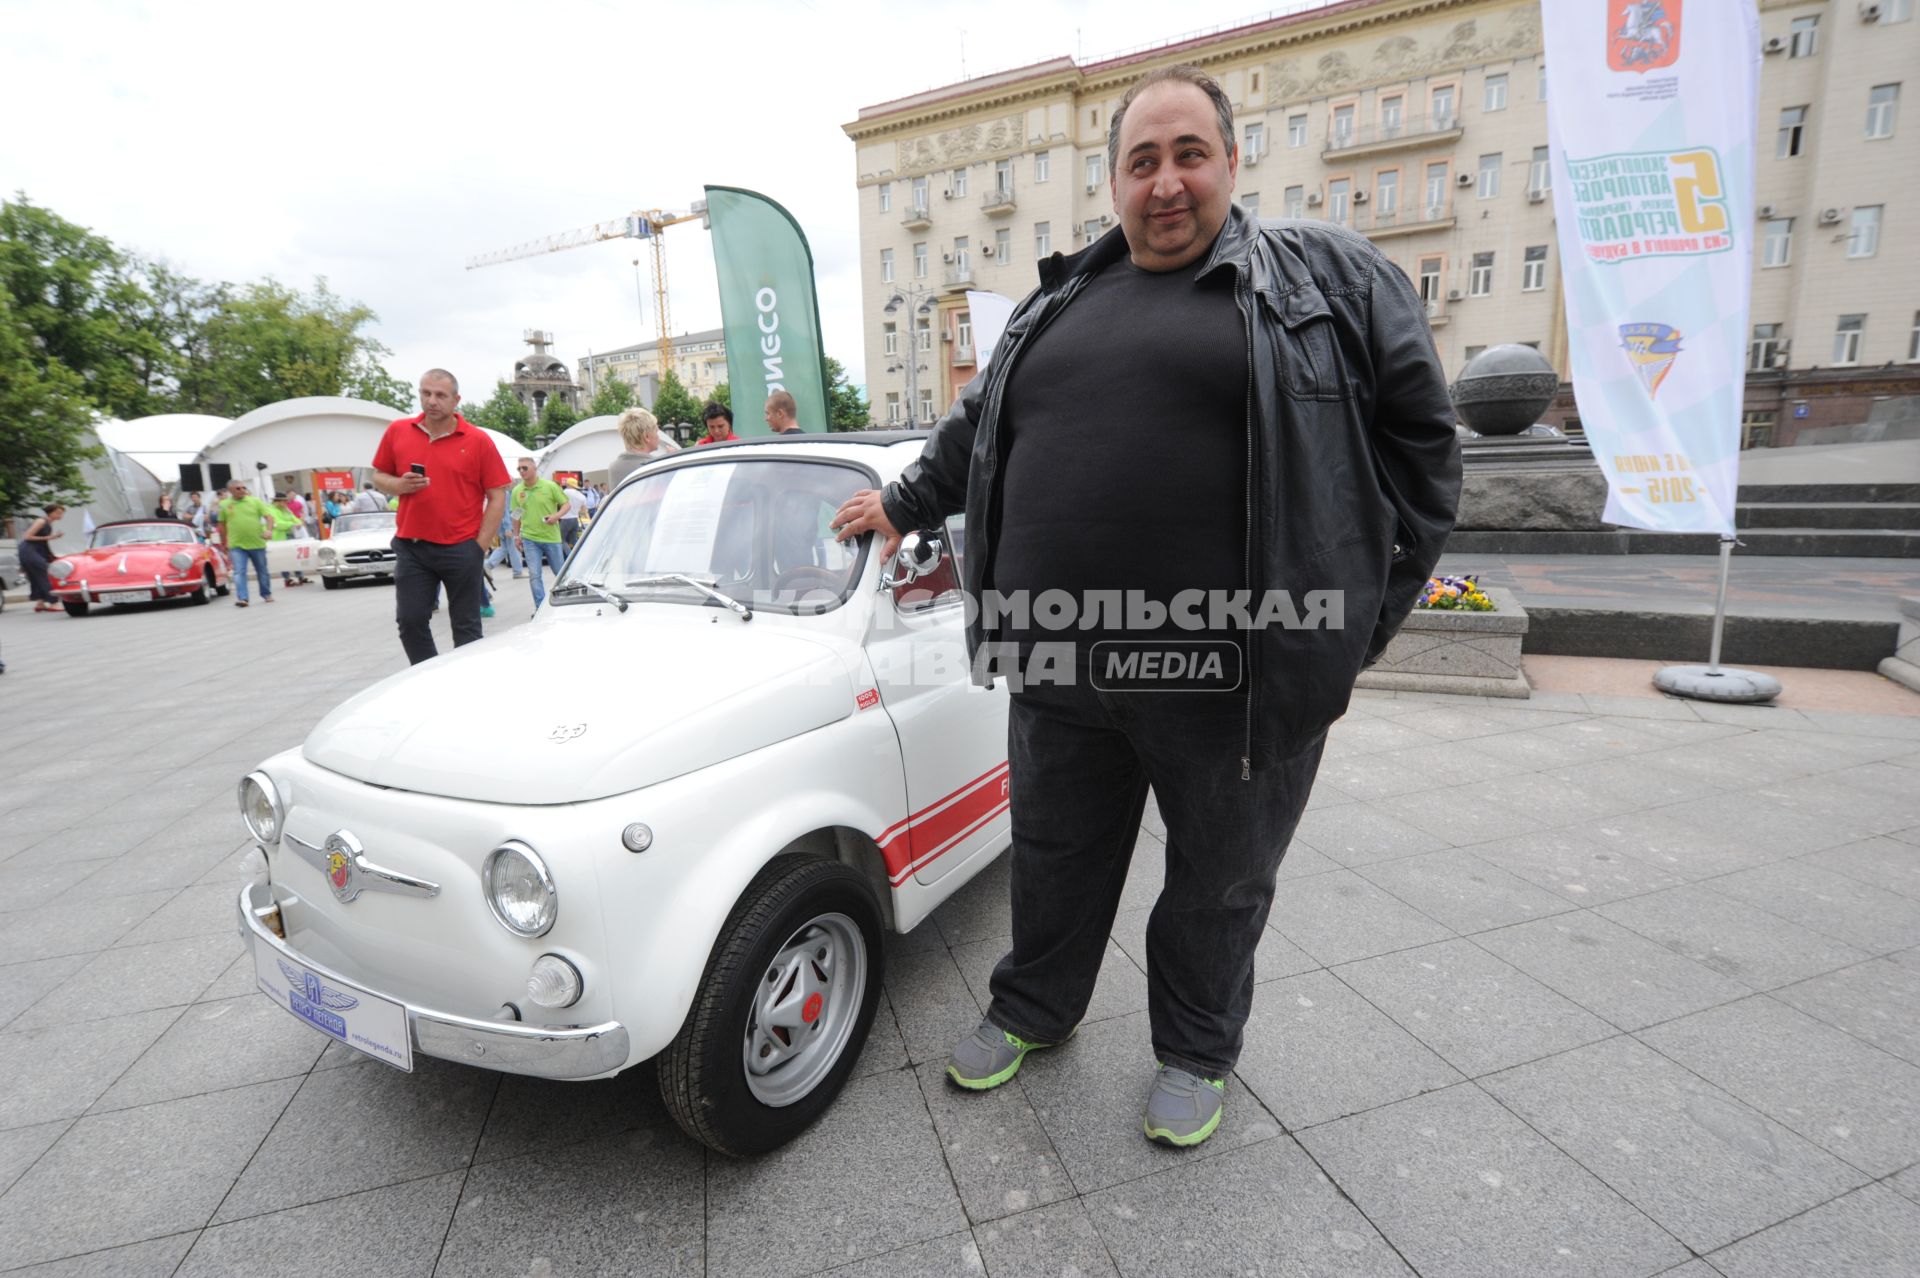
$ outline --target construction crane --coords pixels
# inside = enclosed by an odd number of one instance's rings
[[[672,348],[667,270],[663,234],[668,227],[697,220],[708,226],[706,201],[695,201],[689,213],[669,212],[657,209],[637,210],[627,215],[469,258],[466,269],[470,270],[617,239],[643,239],[651,241],[659,334],[660,367],[662,375],[672,367]]]

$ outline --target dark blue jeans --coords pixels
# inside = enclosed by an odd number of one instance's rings
[[[1324,733],[1287,758],[1265,759],[1242,781],[1246,699],[1240,692],[1100,692],[1089,685],[1084,670],[1075,686],[1030,684],[1012,696],[1009,723],[1013,948],[991,974],[989,1018],[1002,1028],[1032,1041],[1060,1042],[1088,1007],[1124,884],[1150,785],[1168,830],[1165,883],[1149,919],[1146,947],[1152,1046],[1159,1061],[1210,1078],[1224,1078],[1238,1060],[1254,988],[1254,956],[1273,900],[1276,873],[1306,804],[1324,747]]]

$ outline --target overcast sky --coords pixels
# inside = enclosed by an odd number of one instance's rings
[[[853,145],[841,129],[865,106],[984,73],[1064,55],[1090,58],[1257,16],[1249,1],[988,0],[877,5],[801,0],[686,3],[423,4],[400,0],[297,6],[207,0],[161,5],[68,0],[0,0],[0,186],[201,279],[246,281],[268,276],[304,288],[323,275],[337,293],[373,307],[397,376],[445,364],[483,398],[510,368],[525,328],[550,328],[566,361],[658,335],[644,244],[626,239],[467,272],[467,257],[649,207],[684,211],[708,183],[753,188],[785,204],[806,230],[815,258],[827,349],[864,383]],[[667,232],[674,332],[720,326],[709,235],[693,223]],[[635,257],[646,285],[644,318],[636,298]]]

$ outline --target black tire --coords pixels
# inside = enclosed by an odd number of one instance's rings
[[[76,601],[64,601],[63,606],[68,615],[72,617],[83,617],[87,615],[90,609],[90,602],[83,600]]]
[[[765,1153],[792,1140],[832,1104],[860,1055],[878,1005],[882,978],[882,921],[872,891],[861,874],[842,863],[789,855],[775,858],[757,875],[731,911],[714,946],[686,1022],[657,1060],[660,1089],[667,1108],[683,1131],[710,1148],[733,1157]],[[860,1002],[848,1033],[823,1075],[798,1099],[780,1106],[765,1104],[750,1087],[744,1057],[761,981],[771,962],[811,920],[835,916],[853,921],[864,944]]]
[[[205,605],[211,602],[214,592],[213,573],[210,567],[205,569],[202,584],[188,597],[193,605]]]
[[[323,576],[321,580],[324,589],[331,591],[339,588],[342,584],[341,579],[334,577],[329,577]]]

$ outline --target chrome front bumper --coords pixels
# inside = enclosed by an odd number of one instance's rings
[[[395,561],[388,560],[368,563],[331,561],[320,563],[316,571],[324,577],[351,578],[371,576],[393,576],[395,571]]]
[[[578,1028],[539,1027],[510,1022],[475,1019],[419,1007],[317,964],[291,947],[262,920],[278,910],[268,883],[254,882],[241,888],[237,904],[243,941],[268,945],[286,958],[322,976],[403,1005],[414,1050],[421,1054],[498,1071],[556,1079],[579,1079],[608,1074],[625,1066],[630,1047],[627,1028],[618,1022]]]

